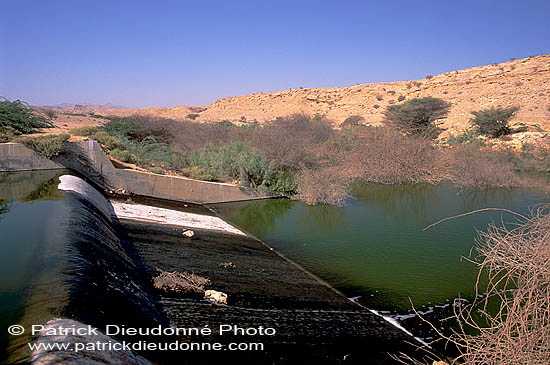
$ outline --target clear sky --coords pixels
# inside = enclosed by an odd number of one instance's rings
[[[112,1],[0,0],[0,95],[12,100],[18,98],[35,105],[52,105],[60,103],[85,103],[142,106],[206,105],[221,97],[294,88],[346,86],[370,82],[415,79],[452,70],[488,64],[550,52],[550,0],[517,0],[359,1],[260,1]]]

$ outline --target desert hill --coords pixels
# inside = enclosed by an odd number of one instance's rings
[[[294,113],[324,114],[338,126],[350,115],[362,115],[365,124],[378,125],[383,122],[383,112],[388,105],[398,103],[415,98],[428,96],[441,98],[453,104],[448,117],[443,121],[443,127],[451,131],[458,131],[466,128],[471,117],[470,112],[492,107],[520,106],[520,109],[512,123],[523,123],[530,125],[532,129],[550,131],[550,54],[490,65],[454,71],[415,80],[394,82],[361,84],[349,87],[297,89],[224,98],[217,100],[207,107],[197,106],[179,106],[172,108],[116,108],[104,106],[84,105],[74,105],[63,108],[54,108],[60,113],[110,115],[128,116],[134,114],[154,116],[179,120],[192,118],[200,122],[209,122],[227,120],[234,122],[263,122]]]
[[[247,121],[256,120],[260,122],[288,114],[300,112],[311,114],[323,114],[339,124],[352,115],[361,115],[368,124],[380,124],[383,120],[383,111],[388,105],[415,98],[429,96],[441,98],[452,103],[452,108],[443,126],[455,130],[465,128],[469,120],[473,116],[469,112],[491,107],[516,105],[521,107],[514,121],[530,124],[537,124],[550,131],[550,55],[543,55],[519,60],[449,72],[420,80],[380,83],[362,84],[350,87],[307,89],[295,89],[269,93],[263,93],[220,99],[213,103],[201,114],[198,120],[206,121],[227,119],[231,121],[237,121],[244,117]]]

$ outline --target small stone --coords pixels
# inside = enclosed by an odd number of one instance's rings
[[[183,236],[188,238],[192,238],[194,235],[194,231],[190,230],[186,230],[183,232]]]
[[[220,304],[227,304],[227,297],[229,297],[225,293],[213,290],[208,290],[206,291],[205,292],[205,297]]]
[[[223,262],[225,263],[220,263],[219,266],[220,266],[227,269],[233,269],[237,267],[231,262]]]

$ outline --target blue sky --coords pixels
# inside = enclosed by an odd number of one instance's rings
[[[61,103],[109,103],[128,106],[206,105],[221,97],[294,88],[347,86],[361,83],[415,79],[452,70],[482,65],[535,55],[550,53],[550,1],[484,1],[396,1],[237,1],[31,1],[2,1],[0,16],[0,96],[27,101],[35,105],[51,105]]]

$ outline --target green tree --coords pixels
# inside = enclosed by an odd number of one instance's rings
[[[12,102],[7,99],[1,97],[0,102],[0,128],[3,132],[12,130],[17,134],[26,134],[39,132],[39,129],[53,127],[53,123],[41,115],[34,112],[29,105],[19,100],[16,100]]]
[[[434,123],[436,120],[444,118],[448,114],[451,104],[446,102],[443,99],[428,97],[418,98],[396,105],[389,105],[384,113],[387,122],[392,124],[400,130],[408,134],[423,135],[433,137],[437,136],[440,130]]]
[[[470,123],[477,127],[478,133],[496,138],[501,136],[511,134],[511,129],[509,125],[509,121],[520,108],[516,106],[508,108],[492,108],[479,111],[470,112],[476,117],[470,120]]]

